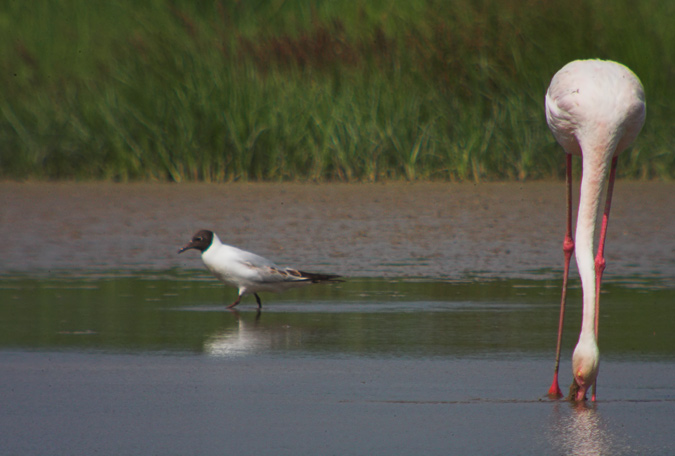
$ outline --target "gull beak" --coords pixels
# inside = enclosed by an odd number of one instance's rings
[[[192,248],[194,248],[192,241],[191,241],[184,246],[178,250],[178,254],[182,253],[183,252]]]

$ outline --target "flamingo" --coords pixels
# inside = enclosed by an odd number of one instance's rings
[[[545,104],[547,123],[557,141],[566,153],[566,184],[567,226],[563,243],[564,261],[563,281],[554,375],[548,394],[553,398],[563,397],[558,382],[558,375],[570,258],[574,251],[582,286],[583,298],[582,323],[578,341],[573,353],[572,362],[574,380],[571,385],[569,400],[585,401],[587,392],[592,385],[592,401],[596,401],[596,381],[599,367],[598,324],[601,279],[605,268],[604,248],[618,157],[637,137],[644,123],[646,110],[644,89],[639,79],[630,69],[616,62],[599,60],[578,60],[569,63],[557,72],[552,79],[545,98]],[[572,237],[572,155],[582,156],[582,173],[575,241]],[[593,255],[595,234],[603,188],[609,179],[597,253],[594,260]]]

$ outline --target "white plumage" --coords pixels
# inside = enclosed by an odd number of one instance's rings
[[[588,388],[595,384],[599,366],[599,352],[597,344],[597,317],[599,309],[599,291],[602,274],[605,267],[604,245],[618,154],[630,145],[637,137],[644,123],[646,108],[643,86],[633,72],[619,63],[599,60],[578,60],[566,65],[553,76],[545,101],[547,122],[556,139],[568,154],[582,156],[583,173],[581,182],[575,244],[571,236],[571,158],[567,158],[568,214],[568,231],[565,238],[564,248],[566,255],[565,273],[554,378],[549,394],[553,396],[561,396],[557,378],[569,259],[574,249],[583,290],[583,315],[581,332],[573,356],[573,382],[570,394],[575,401],[584,399]],[[593,258],[595,232],[603,188],[609,175],[609,184],[597,257]]]
[[[228,308],[238,305],[242,297],[248,294],[255,294],[259,309],[262,305],[258,292],[280,292],[288,289],[313,283],[328,282],[339,282],[337,275],[312,273],[305,272],[290,268],[281,268],[268,259],[247,251],[222,243],[216,234],[208,230],[201,230],[192,237],[191,241],[178,251],[178,254],[190,249],[195,249],[201,251],[203,261],[209,271],[226,284],[238,288],[238,298]]]

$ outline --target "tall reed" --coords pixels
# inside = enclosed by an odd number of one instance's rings
[[[109,2],[39,0],[0,3],[0,139],[0,178],[208,181],[270,180],[309,180],[372,181],[384,179],[498,180],[560,177],[563,155],[544,123],[543,97],[551,76],[569,59],[598,57],[622,61],[641,77],[648,96],[648,121],[635,146],[621,157],[622,177],[672,179],[675,175],[672,139],[675,60],[674,4],[668,0],[602,2],[598,0],[539,1],[525,0],[386,1],[193,2],[186,0],[139,2],[128,0]]]

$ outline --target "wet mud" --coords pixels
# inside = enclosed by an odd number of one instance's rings
[[[564,229],[564,182],[464,184],[433,183],[341,184],[130,184],[98,183],[4,183],[0,184],[0,272],[67,270],[136,270],[202,267],[197,255],[179,257],[176,252],[198,229],[212,229],[223,241],[273,259],[277,264],[350,276],[458,278],[469,275],[482,275],[512,278],[561,270]],[[607,265],[606,280],[619,276],[675,277],[675,213],[672,202],[675,184],[618,182],[615,191],[606,250]]]

